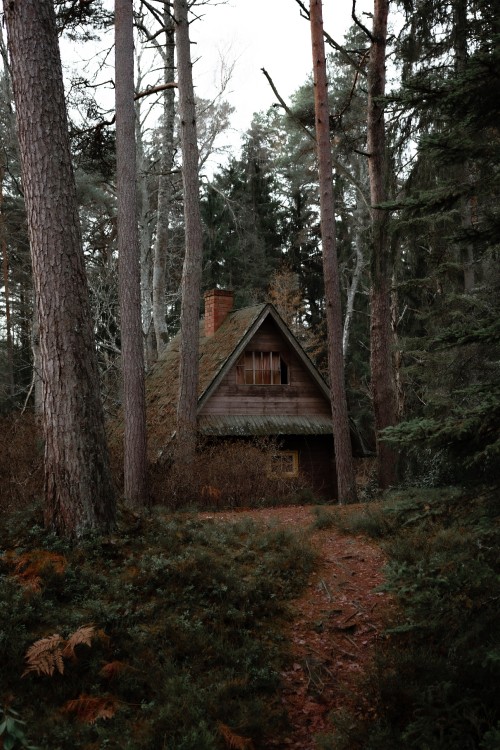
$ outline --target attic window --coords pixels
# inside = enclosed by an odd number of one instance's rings
[[[239,358],[236,368],[236,374],[237,384],[244,385],[280,385],[289,384],[289,367],[278,352],[247,351]]]

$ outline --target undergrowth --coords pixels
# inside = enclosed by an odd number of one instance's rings
[[[280,734],[286,723],[278,697],[279,676],[288,655],[279,629],[287,613],[287,601],[305,585],[314,557],[293,536],[281,531],[265,531],[248,522],[225,525],[184,516],[127,514],[114,536],[87,541],[74,549],[36,525],[36,511],[13,516],[0,533],[0,702],[20,738],[11,748],[34,745],[41,750],[114,748],[124,750],[206,750],[228,747],[258,747],[265,736]]]
[[[399,624],[387,633],[373,669],[363,689],[376,707],[376,718],[364,721],[352,716],[332,716],[337,732],[320,739],[324,750],[495,750],[500,747],[500,708],[497,697],[500,684],[500,519],[497,493],[491,490],[473,495],[450,489],[394,492],[385,503],[373,508],[368,507],[352,517],[338,516],[338,522],[347,531],[365,532],[381,540],[389,559],[385,589],[395,596],[400,608]]]

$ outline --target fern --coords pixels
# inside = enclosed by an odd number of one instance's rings
[[[23,673],[23,677],[32,672],[52,676],[55,671],[64,674],[64,665],[63,658],[70,658],[75,659],[75,647],[81,644],[90,646],[94,636],[100,636],[101,631],[96,631],[93,625],[87,625],[77,629],[66,641],[58,633],[38,640],[29,647],[25,656],[27,667]]]
[[[66,658],[74,658],[75,656],[74,650],[77,645],[86,645],[90,647],[92,642],[92,638],[97,634],[93,625],[86,626],[82,626],[69,637],[64,648],[62,655]]]
[[[67,564],[66,558],[62,555],[42,549],[36,549],[20,555],[12,552],[6,554],[4,558],[6,562],[14,567],[13,575],[21,586],[34,593],[40,593],[42,586],[42,575],[51,569],[56,575],[62,575],[65,571]]]
[[[254,746],[252,740],[249,738],[243,737],[237,734],[228,726],[222,722],[218,722],[218,730],[225,742],[227,747],[231,750],[253,750]]]
[[[63,652],[65,641],[58,633],[51,636],[38,640],[28,648],[25,657],[28,666],[22,676],[24,676],[32,672],[52,676],[55,670],[62,674],[64,673]]]
[[[119,704],[118,700],[112,696],[105,697],[99,696],[93,696],[82,694],[76,699],[70,700],[65,703],[61,710],[64,713],[70,713],[75,714],[78,721],[89,724],[93,724],[99,719],[109,719],[113,718],[118,708]]]

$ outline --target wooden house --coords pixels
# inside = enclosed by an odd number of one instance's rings
[[[205,293],[205,314],[200,324],[198,421],[199,433],[212,439],[246,439],[258,436],[274,436],[280,445],[277,470],[285,476],[304,476],[317,494],[330,498],[337,497],[333,444],[332,421],[329,389],[314,365],[271,304],[260,304],[233,311],[233,292],[215,289]],[[178,392],[179,340],[177,335],[171,342],[146,379],[149,453],[152,461],[160,460],[167,450],[175,428],[175,412]]]

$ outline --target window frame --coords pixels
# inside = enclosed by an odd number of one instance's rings
[[[299,475],[299,450],[278,450],[272,457],[271,455],[268,471],[269,478],[284,479],[288,479],[297,478]],[[273,463],[278,459],[282,459],[286,457],[291,457],[292,461],[292,468],[290,472],[282,469],[277,469]]]
[[[290,385],[290,368],[288,363],[280,351],[274,351],[254,350],[250,349],[243,352],[236,363],[236,384],[240,386],[277,386]],[[251,364],[249,367],[249,361],[251,357]]]

